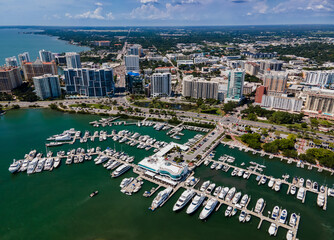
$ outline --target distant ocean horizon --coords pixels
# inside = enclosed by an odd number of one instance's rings
[[[18,57],[19,54],[25,52],[29,52],[30,57],[33,62],[39,55],[39,50],[44,49],[55,53],[72,52],[70,51],[79,52],[89,50],[89,48],[80,46],[73,45],[65,41],[61,40],[56,37],[38,34],[25,34],[25,32],[35,32],[39,31],[38,29],[16,28],[7,28],[1,29],[0,27],[0,36],[1,40],[0,51],[0,65],[5,65],[5,58],[14,56]]]

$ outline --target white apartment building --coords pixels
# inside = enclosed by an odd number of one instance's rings
[[[162,96],[170,96],[171,94],[171,74],[169,73],[154,73],[151,78],[151,94],[153,97]]]

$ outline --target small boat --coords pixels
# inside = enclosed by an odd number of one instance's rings
[[[218,165],[218,163],[214,162],[213,162],[210,168],[211,168],[211,170],[215,169]]]
[[[234,208],[231,213],[231,216],[234,216],[237,212],[238,211],[237,208]]]
[[[305,190],[302,186],[301,188],[299,188],[297,195],[297,199],[302,200],[304,199],[305,194]]]
[[[322,185],[320,188],[320,192],[323,193],[325,193],[325,186]]]
[[[298,183],[300,187],[303,187],[304,183],[304,178],[300,178]]]
[[[158,193],[158,194],[154,199],[152,202],[150,209],[153,211],[157,208],[163,203],[164,203],[170,194],[173,190],[171,187],[169,187],[164,190]]]
[[[311,180],[307,179],[306,182],[306,188],[312,188],[312,184]]]
[[[261,180],[261,184],[265,184],[267,180],[267,177],[265,176],[263,176]]]
[[[225,201],[229,202],[230,201],[231,201],[236,191],[236,188],[234,187],[232,187],[228,192],[226,196]]]
[[[283,209],[279,217],[279,222],[284,224],[286,222],[287,216],[287,210],[285,209]]]
[[[53,168],[57,168],[60,164],[61,163],[61,159],[58,157],[57,157],[54,159]]]
[[[245,219],[246,222],[249,222],[251,218],[251,215],[249,214],[248,213]]]
[[[222,188],[223,187],[220,186],[216,187],[216,189],[214,191],[213,195],[216,196],[221,192]]]
[[[96,191],[90,194],[90,196],[91,198],[95,196],[100,192]]]
[[[247,203],[249,198],[249,197],[246,193],[241,199],[240,204],[243,208]]]
[[[248,214],[244,211],[241,211],[240,215],[239,216],[239,222],[244,222],[247,215]]]
[[[200,188],[200,191],[203,192],[209,187],[210,183],[209,179],[208,181],[203,182],[203,183]]]
[[[273,179],[272,177],[268,183],[268,187],[272,188],[274,185],[275,181],[274,177]]]
[[[217,184],[214,183],[210,184],[206,190],[206,193],[210,194],[212,192],[216,185]]]
[[[318,191],[318,184],[319,183],[315,182],[313,184],[313,189],[317,191]]]
[[[259,213],[262,211],[264,204],[264,200],[265,199],[262,198],[258,199],[258,200],[255,207],[254,212]]]
[[[237,192],[233,198],[232,200],[232,204],[237,204],[240,199],[242,195],[242,193],[241,192]]]
[[[276,192],[280,191],[281,185],[282,182],[279,180],[277,181],[276,181],[274,189]]]
[[[277,206],[275,206],[272,212],[271,217],[272,219],[276,220],[278,216],[280,208]]]
[[[269,235],[272,236],[276,233],[277,229],[277,225],[275,223],[271,223],[271,224],[268,230]]]
[[[291,230],[289,230],[286,235],[286,239],[288,240],[292,240],[294,235],[293,236],[293,231]]]
[[[223,188],[218,196],[218,198],[223,199],[224,199],[229,190],[229,189],[230,188],[226,187],[224,188]]]
[[[244,170],[239,170],[237,175],[238,177],[242,177],[243,173],[244,175]]]
[[[226,210],[225,209],[225,214],[226,218],[228,215],[229,217],[233,209],[231,206],[228,206]]]
[[[297,219],[297,215],[294,213],[292,213],[290,217],[289,224],[291,227],[295,227],[296,225]]]
[[[256,181],[260,181],[261,177],[259,174],[256,178]]]
[[[250,176],[250,174],[247,170],[243,175],[243,178],[246,179]]]
[[[231,174],[231,176],[236,176],[238,172],[238,170],[236,169],[234,169]]]
[[[290,194],[294,195],[296,193],[297,189],[295,185],[292,185],[290,190]]]
[[[323,207],[325,202],[325,195],[323,193],[319,193],[317,199],[317,204],[319,207]]]

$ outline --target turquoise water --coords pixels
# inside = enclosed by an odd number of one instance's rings
[[[31,109],[10,111],[0,119],[0,144],[1,148],[0,171],[0,218],[0,240],[65,239],[77,240],[86,239],[123,239],[127,240],[142,239],[185,239],[190,240],[213,239],[270,239],[268,233],[269,223],[263,223],[261,229],[257,230],[258,220],[253,218],[250,223],[240,224],[237,217],[224,218],[225,205],[205,222],[198,220],[199,210],[192,216],[185,214],[185,209],[177,213],[172,212],[172,207],[182,192],[178,191],[163,207],[153,212],[148,209],[153,198],[142,198],[143,191],[148,190],[154,185],[146,181],[139,193],[132,196],[128,196],[120,192],[119,184],[123,177],[136,176],[131,170],[118,179],[111,179],[108,171],[101,166],[97,166],[92,162],[86,162],[82,164],[68,165],[63,164],[52,172],[44,172],[28,176],[24,173],[10,174],[7,169],[13,158],[20,159],[33,148],[45,152],[44,144],[47,137],[73,127],[79,130],[102,130],[91,127],[87,122],[99,119],[98,116],[66,114],[49,110],[36,110]],[[230,187],[235,186],[238,190],[251,195],[250,208],[254,206],[257,199],[262,196],[268,203],[264,213],[278,205],[286,208],[290,214],[293,211],[301,214],[301,222],[298,237],[302,239],[334,239],[334,222],[333,199],[329,199],[327,211],[323,211],[316,206],[316,195],[308,193],[305,205],[294,197],[286,194],[286,187],[278,193],[269,189],[266,185],[258,186],[254,176],[247,180],[231,177],[230,172],[216,171],[203,166],[196,170],[196,175],[203,181],[209,179],[219,184]],[[278,160],[265,158],[219,146],[217,150],[216,158],[225,153],[236,156],[236,164],[251,161],[257,161],[267,166],[266,174],[276,176],[286,173],[300,175],[322,183],[333,184],[333,176],[304,169],[299,169]],[[104,148],[108,146],[135,156],[135,163],[152,152],[109,141],[103,142],[98,141],[57,148],[62,149],[100,145]],[[123,126],[105,127],[107,131],[126,129],[153,136],[159,140],[172,141],[163,131],[156,131],[151,127],[139,127],[133,126]],[[188,130],[179,142],[183,143],[197,133]],[[279,228],[277,239],[285,239],[285,230]],[[91,199],[87,196],[94,190],[99,190],[99,195]]]
[[[65,41],[60,40],[55,37],[45,36],[47,35],[31,34],[23,34],[23,32],[31,32],[36,30],[26,29],[0,29],[0,37],[1,41],[0,50],[0,65],[5,64],[5,58],[15,56],[18,58],[18,54],[25,52],[29,52],[31,60],[32,61],[36,60],[37,57],[39,57],[39,50],[45,49],[55,53],[70,52],[70,51],[79,52],[89,50],[89,48],[72,45]]]

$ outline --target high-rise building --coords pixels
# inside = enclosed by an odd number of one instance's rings
[[[126,71],[129,72],[138,72],[140,71],[139,62],[139,56],[135,55],[129,55],[125,56],[125,61]]]
[[[169,73],[154,73],[151,78],[151,94],[153,97],[162,96],[170,96],[171,94],[171,74]]]
[[[195,78],[191,79],[184,79],[183,82],[183,86],[182,93],[184,97],[189,97],[199,99],[199,98],[206,99],[218,99],[218,89],[219,85],[218,82],[214,81],[208,81],[204,79],[200,79]]]
[[[43,49],[44,50],[40,50],[39,52],[40,60],[43,62],[52,62],[50,61],[55,60],[54,57],[54,56],[51,51],[47,51]]]
[[[0,67],[0,92],[4,92],[8,93],[12,91],[11,90],[21,85],[22,84],[22,80],[21,75],[19,68],[7,67]]]
[[[129,93],[134,94],[144,94],[144,81],[142,77],[139,73],[133,72],[128,72],[126,76],[125,82],[126,84],[126,89]]]
[[[282,70],[283,62],[275,59],[270,59],[272,60],[265,60],[260,62],[260,71],[263,73],[269,70],[270,71],[280,71]]]
[[[263,86],[259,86],[256,90],[255,99],[255,103],[259,103],[261,104],[263,96],[267,93],[267,87]]]
[[[58,75],[57,68],[55,61],[49,62],[42,62],[40,59],[36,58],[38,59],[34,62],[23,62],[22,68],[23,70],[24,76],[26,80],[32,80],[32,78],[37,76],[41,76],[45,74]]]
[[[114,87],[113,72],[112,68],[103,68],[99,69],[93,68],[90,69],[86,68],[69,68],[64,70],[65,82],[66,90],[68,94],[78,94],[91,97],[95,97],[112,96],[114,93]]]
[[[5,59],[6,65],[8,67],[17,67],[19,66],[18,63],[17,59],[14,55],[13,57],[9,57]]]
[[[33,77],[34,86],[36,91],[36,95],[41,99],[43,100],[49,98],[56,98],[60,97],[61,93],[59,79],[58,75],[57,75],[46,74],[41,76],[35,77]]]
[[[65,55],[66,58],[66,62],[67,68],[81,68],[81,65],[80,54],[79,54],[75,52],[67,52]]]
[[[30,62],[30,56],[28,52],[24,52],[24,53],[18,55],[18,59],[19,59],[20,66],[22,66],[22,64],[25,60],[25,62]]]
[[[316,114],[321,114],[334,116],[334,91],[332,90],[322,90],[320,91],[311,91],[307,92],[307,97],[305,107],[305,111],[308,112]]]
[[[261,105],[263,107],[273,109],[296,112],[300,112],[303,105],[303,101],[304,100],[291,97],[287,97],[284,93],[280,95],[263,95]]]
[[[225,102],[232,101],[237,101],[239,102],[243,97],[243,86],[245,77],[245,73],[244,71],[239,69],[237,69],[229,71],[228,78],[227,99],[226,97]]]
[[[306,75],[305,82],[306,84],[315,86],[324,87],[328,87],[334,84],[334,71],[309,71],[304,74]]]
[[[283,72],[270,72],[263,75],[263,84],[266,88],[267,87],[268,92],[277,93],[285,93],[286,91],[287,78],[287,74]]]
[[[132,45],[128,50],[128,55],[134,55],[141,56],[142,48],[140,45],[136,44]]]

